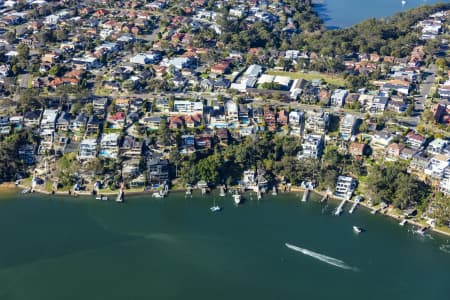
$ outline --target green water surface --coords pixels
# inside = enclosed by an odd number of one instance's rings
[[[347,211],[338,218],[332,215],[335,202],[322,207],[313,196],[308,203],[301,203],[299,195],[266,196],[261,202],[246,194],[243,205],[235,207],[230,196],[223,198],[214,195],[185,199],[185,194],[172,194],[164,199],[153,199],[148,196],[130,196],[121,204],[110,201],[100,201],[89,198],[75,198],[35,195],[24,195],[15,192],[0,195],[0,299],[110,299],[349,299],[448,299],[450,292],[450,240],[438,235],[421,236],[413,233],[411,227],[400,227],[397,222],[381,216],[374,216],[360,207],[351,216]],[[342,261],[349,270],[287,248],[285,242]],[[215,214],[208,211],[214,200],[224,209]],[[352,230],[353,224],[367,229],[363,234],[357,235]]]

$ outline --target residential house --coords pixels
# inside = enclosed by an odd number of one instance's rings
[[[250,122],[249,113],[249,109],[247,105],[243,104],[239,104],[238,109],[238,118],[240,123],[243,124],[249,124]]]
[[[140,160],[136,158],[132,158],[134,159],[129,159],[122,162],[122,175],[125,179],[129,180],[136,177],[140,174],[140,170],[139,166],[140,164]]]
[[[125,112],[129,110],[130,104],[130,99],[126,98],[117,98],[119,99],[115,99],[114,104],[115,110],[118,111],[123,111]]]
[[[81,132],[85,129],[88,118],[86,114],[85,113],[81,113],[77,115],[76,118],[70,121],[70,130],[73,132]]]
[[[226,128],[217,128],[215,131],[215,135],[216,135],[220,143],[224,145],[228,145],[229,143],[230,138],[228,129]]]
[[[157,99],[156,100],[156,106],[159,111],[164,113],[168,113],[170,112],[169,101],[167,98],[159,98]]]
[[[118,157],[119,149],[119,134],[117,133],[109,133],[107,134],[103,134],[100,144],[99,157],[108,158],[112,158],[114,159]]]
[[[134,157],[138,158],[141,156],[143,147],[143,142],[138,140],[133,137],[129,136],[125,136],[121,147],[120,148],[120,155],[123,157]]]
[[[353,142],[349,145],[349,154],[357,158],[364,156],[367,152],[367,146],[365,143]]]
[[[161,117],[159,116],[154,116],[148,113],[146,115],[139,120],[139,123],[143,125],[147,128],[153,130],[155,130],[159,128],[161,120]]]
[[[435,139],[429,143],[426,149],[427,151],[428,152],[432,154],[450,154],[450,146],[449,148],[450,143],[448,140],[440,139],[442,138],[439,138]]]
[[[196,148],[201,149],[211,149],[212,147],[212,139],[210,135],[201,135],[195,137],[195,142]]]
[[[40,125],[40,129],[43,130],[55,130],[56,122],[58,115],[58,110],[54,109],[45,109],[43,113]]]
[[[228,121],[231,122],[237,122],[239,118],[238,110],[238,106],[235,101],[231,100],[229,100],[225,102],[225,113]]]
[[[423,136],[413,131],[408,132],[408,133],[405,138],[405,142],[412,147],[416,149],[423,147],[426,141],[426,138]]]
[[[341,176],[343,175],[339,176],[336,185],[336,189],[334,195],[339,198],[346,199],[350,199],[357,185],[357,181],[353,178],[349,176]]]
[[[199,101],[197,102],[190,101],[184,100],[175,100],[174,103],[173,112],[170,113],[173,114],[189,114],[198,113],[196,112],[203,114],[203,103]]]
[[[386,131],[382,130],[384,131],[379,131],[374,134],[371,142],[373,146],[376,146],[384,148],[388,146],[391,142],[394,137],[390,132]]]
[[[186,134],[188,135],[182,135],[181,138],[181,148],[180,153],[183,154],[190,154],[195,152],[195,139],[194,135]]]
[[[441,180],[442,179],[449,179],[450,177],[450,155],[437,154],[433,156],[432,156],[424,170],[424,173],[429,176],[433,178]]]
[[[370,105],[369,110],[370,113],[381,113],[385,111],[389,100],[389,97],[387,96],[380,96],[380,95],[374,97]]]
[[[172,129],[178,129],[183,127],[184,125],[184,119],[182,117],[178,116],[171,116],[169,119],[169,128]]]
[[[348,96],[348,91],[346,90],[340,89],[336,89],[333,93],[331,97],[331,105],[336,107],[340,107],[344,106],[346,97]]]
[[[107,117],[108,127],[108,128],[117,129],[121,129],[124,127],[126,119],[126,115],[124,112],[121,111],[114,113],[112,113]]]
[[[298,159],[305,159],[310,158],[317,159],[321,157],[324,146],[324,141],[323,136],[319,135],[307,134],[306,133],[302,140],[302,150],[297,154]]]
[[[397,143],[393,143],[389,145],[388,145],[386,149],[386,159],[392,161],[398,160],[402,151],[406,146],[402,144]]]
[[[265,106],[264,109],[264,121],[269,131],[276,131],[277,127],[276,120],[276,116],[274,111],[273,108],[269,107],[270,106]]]
[[[62,131],[66,132],[69,130],[70,120],[70,114],[64,111],[60,114],[60,115],[56,123],[56,130],[58,131]]]
[[[305,118],[305,113],[301,111],[291,111],[289,114],[289,124],[291,129],[290,133],[293,135],[301,136],[303,133]]]
[[[342,139],[348,141],[351,137],[353,135],[356,133],[356,129],[358,118],[355,116],[350,114],[346,114],[342,120],[340,124],[340,135]]]
[[[330,122],[329,114],[330,113],[319,110],[321,111],[307,111],[306,114],[306,118],[305,127],[306,131],[312,133],[321,135],[325,133],[326,133],[327,130]]]
[[[184,120],[187,128],[194,128],[200,125],[201,125],[202,120],[202,116],[200,113],[196,113],[196,114],[184,116]]]
[[[278,125],[281,126],[288,126],[289,120],[289,115],[287,111],[283,109],[284,110],[280,110],[277,114],[276,120]]]
[[[148,180],[150,184],[153,183],[163,183],[169,180],[169,164],[167,160],[161,159],[159,157],[155,157],[147,160],[147,166]]]
[[[0,134],[3,135],[7,135],[10,133],[11,129],[10,120],[8,116],[0,116]]]
[[[100,130],[101,121],[99,119],[96,115],[91,115],[93,116],[90,116],[87,122],[86,131],[86,136],[99,134]]]
[[[103,118],[105,114],[107,105],[108,103],[108,99],[106,98],[96,98],[92,100],[93,108],[93,113],[102,118]]]
[[[81,160],[86,160],[95,158],[97,154],[97,140],[95,139],[85,139],[81,141],[78,155],[78,159]]]

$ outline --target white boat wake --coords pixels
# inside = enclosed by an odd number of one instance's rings
[[[303,254],[314,258],[318,260],[334,266],[342,269],[349,270],[357,271],[359,269],[350,266],[348,265],[344,262],[338,259],[334,258],[318,253],[311,251],[307,249],[301,248],[294,245],[288,244],[290,243],[285,243],[285,246],[292,250],[299,252]]]

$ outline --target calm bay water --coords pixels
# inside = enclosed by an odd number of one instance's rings
[[[439,235],[418,236],[409,228],[402,228],[395,221],[379,216],[374,216],[359,207],[352,216],[346,213],[339,217],[332,216],[333,202],[326,209],[312,199],[307,203],[302,203],[298,195],[280,195],[276,197],[266,197],[261,201],[247,199],[243,205],[235,207],[230,196],[223,198],[215,197],[224,210],[216,214],[209,212],[214,196],[185,199],[183,194],[172,194],[166,199],[152,199],[147,196],[130,197],[122,205],[111,201],[97,201],[93,199],[49,197],[12,193],[0,195],[0,299],[182,299],[274,299],[278,298],[307,299],[416,299],[446,299],[450,293],[450,240]],[[285,242],[331,257],[325,262],[287,248]],[[352,230],[353,224],[368,229],[358,236]],[[344,269],[330,263],[338,261],[352,269]]]
[[[340,28],[347,27],[373,17],[377,18],[390,16],[398,12],[420,6],[429,4],[440,3],[448,3],[450,0],[406,0],[406,3],[403,5],[401,0],[323,0],[321,4],[316,4],[315,9],[324,20],[326,26],[330,28]]]

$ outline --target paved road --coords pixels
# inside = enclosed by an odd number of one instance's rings
[[[426,99],[435,80],[437,70],[437,66],[435,65],[430,65],[430,67],[424,70],[425,74],[429,74],[428,75],[423,81],[420,86],[420,93],[419,95],[415,97],[414,110],[419,113],[419,115],[424,111],[426,103]]]

